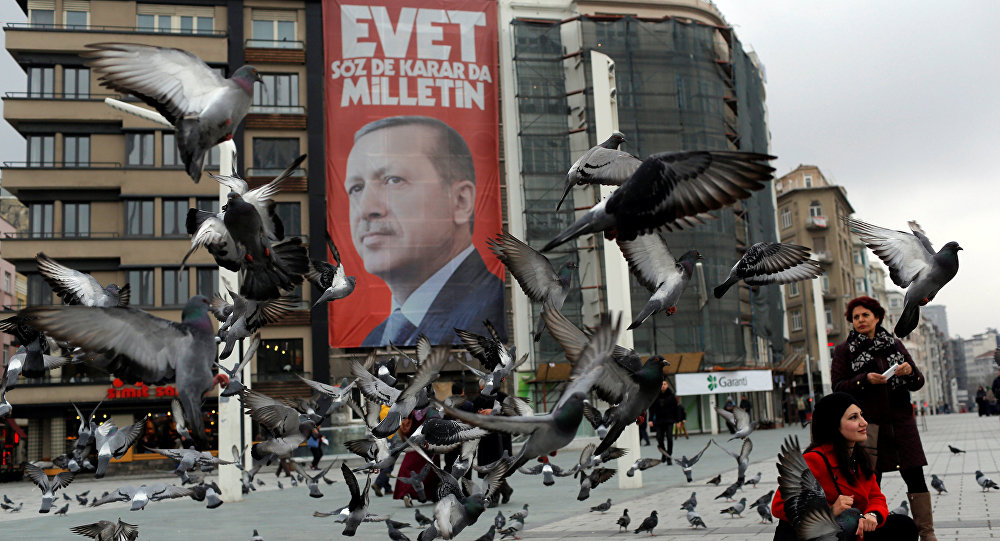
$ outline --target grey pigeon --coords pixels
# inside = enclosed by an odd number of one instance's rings
[[[494,396],[505,378],[527,360],[527,354],[523,355],[518,361],[514,362],[509,351],[498,338],[491,322],[487,320],[483,323],[495,337],[486,337],[461,329],[454,329],[468,351],[491,371],[484,372],[459,361],[477,377],[486,383],[480,391],[481,396]]]
[[[436,527],[434,524],[432,524],[418,534],[417,541],[432,541],[440,537]]]
[[[98,425],[96,419],[97,410],[103,402],[103,400],[93,409],[89,417],[85,417],[79,409],[73,404],[79,418],[80,424],[72,452],[72,457],[68,465],[69,469],[75,473],[85,464],[89,464],[88,457],[90,448],[95,442],[95,435]],[[82,495],[86,496],[86,492]]]
[[[192,494],[192,498],[198,501],[205,501],[207,509],[214,509],[224,504],[224,501],[220,498],[221,490],[215,482],[207,484],[201,484],[191,488]]]
[[[639,527],[634,530],[634,533],[637,534],[641,532],[649,532],[650,536],[654,536],[653,531],[658,524],[658,515],[656,510],[653,510],[649,517],[645,518],[639,526]]]
[[[95,445],[98,456],[98,462],[95,474],[96,479],[103,478],[112,458],[122,458],[142,434],[145,428],[146,417],[129,426],[119,429],[110,419],[102,423],[95,431]]]
[[[494,525],[490,525],[488,531],[474,541],[493,541],[495,538],[495,534],[498,528]]]
[[[996,489],[1000,489],[1000,485],[999,485],[993,481],[979,470],[976,470],[975,475],[976,482],[982,487],[984,492],[987,492],[990,488]]]
[[[74,499],[64,492],[62,495],[63,499],[67,501],[71,501]]]
[[[488,241],[489,248],[507,268],[525,293],[532,301],[550,305],[557,310],[561,309],[571,286],[573,270],[577,268],[576,263],[571,261],[564,262],[557,271],[546,257],[509,233],[502,232],[495,238]],[[536,342],[540,340],[545,323],[540,317],[536,325],[534,336]]]
[[[356,476],[345,463],[341,463],[341,470],[350,493],[351,499],[347,507],[348,515],[345,521],[345,528],[342,534],[348,536],[354,536],[359,525],[366,518],[369,499],[368,492],[371,485],[371,475],[368,476],[363,492],[359,487]]]
[[[612,478],[617,472],[617,470],[608,468],[596,468],[589,474],[580,475],[580,489],[576,500],[581,501],[588,499],[590,494],[591,489]]]
[[[73,305],[78,304],[95,307],[104,307],[125,306],[129,304],[130,296],[130,287],[128,283],[120,289],[115,283],[103,287],[93,277],[60,264],[55,261],[41,251],[35,256],[39,272],[57,295],[67,304]]]
[[[757,423],[751,423],[749,413],[741,408],[735,408],[732,412],[728,411],[723,408],[716,406],[716,411],[725,421],[729,425],[735,430],[734,435],[726,441],[731,441],[735,439],[743,439],[753,432]]]
[[[386,416],[370,431],[375,438],[386,438],[397,431],[403,418],[405,418],[416,408],[419,403],[427,400],[427,387],[434,379],[450,357],[450,347],[436,347],[431,352],[427,360],[423,360],[407,387],[402,391],[392,388],[372,374],[356,361],[352,361],[352,373],[358,380],[360,391],[368,398],[381,404],[390,406]]]
[[[355,276],[347,276],[338,250],[332,240],[327,236],[327,243],[336,264],[335,266],[324,260],[310,260],[309,269],[305,276],[316,288],[323,291],[313,306],[314,309],[321,304],[346,297],[354,291],[356,280]]]
[[[12,501],[10,504],[6,503],[0,503],[0,507],[4,510],[10,511],[11,513],[15,513],[20,512],[23,507],[24,503],[23,501],[15,506]]]
[[[619,329],[620,317],[613,324],[605,317],[571,372],[571,381],[565,388],[561,396],[550,413],[544,415],[508,417],[493,415],[478,415],[449,407],[441,406],[446,414],[465,422],[490,430],[529,436],[508,471],[508,475],[531,459],[548,454],[561,448],[573,440],[583,416],[583,403],[590,388],[606,373],[605,365],[614,364],[604,362],[609,356]]]
[[[12,410],[12,406],[6,398],[6,394],[8,387],[8,383],[6,378],[0,378],[0,420],[2,420],[9,416]]]
[[[645,159],[632,175],[612,194],[594,206],[573,224],[560,233],[541,250],[546,252],[574,238],[589,233],[606,232],[607,236],[626,241],[634,240],[636,236],[661,228],[672,230],[698,224],[706,213],[733,204],[736,200],[749,198],[752,191],[764,189],[764,182],[772,179],[774,169],[763,162],[774,158],[763,154],[723,151],[688,151],[684,152],[654,154]]]
[[[954,454],[959,454],[967,452],[963,450],[952,446],[949,443],[948,447],[950,451]]]
[[[803,455],[796,436],[789,436],[784,441],[778,454],[778,486],[785,502],[785,513],[799,539],[834,541],[854,539],[860,517],[860,511],[853,508],[845,511],[835,518],[832,510],[827,502],[824,490],[809,468]]]
[[[272,436],[251,446],[251,456],[256,460],[271,460],[276,457],[287,458],[307,439],[310,433],[321,421],[320,416],[311,411],[302,411],[281,400],[276,399],[250,389],[244,389],[240,395],[246,412]],[[296,482],[294,477],[290,479],[294,487]]]
[[[524,518],[519,516],[510,520],[505,528],[499,531],[502,534],[501,539],[505,539],[509,537],[512,537],[517,540],[521,539],[519,535],[520,531],[524,529]]]
[[[932,474],[931,486],[936,490],[938,495],[942,493],[946,493],[948,492],[942,480],[936,475]]]
[[[412,472],[406,477],[397,477],[397,481],[405,484],[409,484],[416,493],[418,501],[426,501],[427,497],[424,486],[424,481],[430,471],[430,464],[426,464],[419,472]]]
[[[558,476],[562,477],[570,475],[564,472],[559,466],[552,464],[547,460],[529,469],[519,468],[518,472],[529,475],[536,475],[541,474],[543,477],[543,486],[552,486],[554,483],[554,477]]]
[[[519,517],[522,521],[528,517],[529,513],[529,504],[524,503],[521,510],[514,513],[510,515],[509,520],[512,520]]]
[[[939,290],[957,274],[959,266],[958,251],[963,249],[955,241],[949,242],[936,252],[924,232],[915,221],[908,222],[911,233],[882,228],[858,220],[848,219],[849,228],[890,268],[890,278],[894,284],[906,290],[903,309],[894,328],[894,334],[901,338],[906,337],[918,324],[920,307],[933,300]]]
[[[590,508],[590,512],[597,511],[601,513],[605,513],[611,508],[612,502],[609,497],[606,501]]]
[[[310,475],[300,463],[293,463],[296,472],[304,477],[306,485],[309,491],[309,496],[315,498],[319,498],[323,497],[322,491],[320,492],[318,483],[320,479],[325,478],[325,476],[334,465],[333,461],[324,469],[319,472],[315,475]]]
[[[770,490],[770,491],[753,502],[749,507],[752,508],[762,505],[769,505],[773,498],[775,490]]]
[[[597,146],[590,149],[577,159],[567,173],[564,191],[556,207],[557,212],[574,185],[591,185],[595,184],[619,186],[632,175],[641,164],[641,160],[624,151],[618,150],[619,145],[626,141],[624,134],[616,131],[606,140]]]
[[[71,527],[70,530],[73,533],[93,538],[98,541],[135,541],[138,537],[138,526],[124,522],[119,518],[117,522],[113,522],[102,520],[94,523]]]
[[[605,438],[609,429],[613,422],[614,407],[609,408],[602,414],[599,409],[587,403],[584,408],[584,416],[591,425],[600,439]]]
[[[735,518],[736,515],[742,517],[742,513],[746,508],[746,499],[744,496],[740,501],[725,509],[720,511],[720,514],[727,513],[731,514],[731,518]]]
[[[655,466],[659,465],[662,461],[659,459],[642,458],[635,461],[629,468],[626,473],[629,478],[634,476],[635,471],[644,471]]]
[[[742,484],[738,480],[737,482],[727,487],[724,492],[714,498],[715,499],[725,498],[727,502],[728,501],[732,501],[733,497],[740,488]]]
[[[627,508],[623,510],[623,515],[615,522],[619,527],[619,532],[623,531],[628,529],[631,519],[628,514],[628,510]]]
[[[223,460],[206,451],[198,451],[194,449],[169,449],[147,448],[151,452],[157,453],[178,462],[174,472],[176,475],[181,476],[185,473],[193,470],[197,467],[212,466],[227,464],[233,464],[229,461]]]
[[[263,537],[260,536],[257,529],[253,529],[253,535],[250,541],[264,541]]]
[[[749,464],[749,456],[752,451],[753,445],[751,440],[748,437],[743,439],[743,443],[739,453],[734,453],[716,443],[717,446],[731,456],[737,461],[738,471],[737,485],[742,485],[745,480],[745,474]]]
[[[433,523],[432,519],[422,514],[420,510],[416,508],[415,513],[415,519],[418,525],[423,526],[427,526]]]
[[[907,500],[902,500],[901,504],[897,507],[891,510],[890,511],[890,515],[900,515],[909,516],[909,509]]]
[[[232,299],[232,303],[228,302],[220,293],[216,293],[211,302],[212,313],[221,324],[217,332],[217,336],[220,341],[226,343],[219,359],[227,359],[231,354],[236,344],[255,334],[264,326],[277,322],[298,307],[298,298],[286,295],[264,301],[256,301],[245,298],[230,290],[229,293]]]
[[[709,480],[706,484],[711,484],[717,486],[721,483],[721,474],[718,474],[718,475]]]
[[[770,507],[768,503],[763,503],[758,505],[757,506],[757,511],[761,519],[760,523],[762,524],[766,522],[769,523],[773,523],[773,515],[771,514]]]
[[[389,538],[393,541],[410,541],[409,538],[393,525],[393,521],[386,519],[385,522],[387,527],[388,533]]]
[[[336,523],[345,523],[350,516],[350,510],[348,506],[344,506],[342,507],[330,512],[323,512],[315,511],[312,516],[323,518],[333,516]],[[371,513],[367,513],[362,520],[362,522],[382,522],[389,518],[387,516],[377,515]]]
[[[707,526],[704,522],[700,514],[693,510],[688,510],[686,517],[691,527],[695,529],[699,527],[707,528]]]
[[[725,281],[714,289],[715,298],[721,298],[731,286],[742,280],[749,286],[757,286],[771,284],[785,284],[817,278],[824,270],[818,261],[810,259],[810,249],[800,245],[766,242],[758,242],[749,247],[742,258],[734,265]]]
[[[55,514],[53,515],[66,515],[71,504],[67,503],[66,504],[53,513]]]
[[[670,456],[662,447],[658,446],[658,449],[662,455],[672,459],[677,465],[681,467],[688,483],[692,482],[693,478],[693,466],[700,460],[704,453],[714,440],[710,440],[701,451],[689,459],[685,455],[678,459]],[[718,481],[715,482],[709,481],[709,483],[717,485],[721,482],[721,474],[717,476]]]
[[[690,497],[681,504],[680,509],[689,511],[694,510],[697,506],[697,499],[696,492],[692,492]]]
[[[101,497],[91,504],[91,508],[113,502],[124,501],[131,502],[130,510],[135,511],[144,509],[148,502],[192,496],[193,491],[189,488],[184,488],[163,483],[157,483],[152,485],[128,486],[119,488],[113,492]]]
[[[120,364],[109,367],[116,376],[130,382],[141,381],[149,385],[174,381],[187,425],[196,441],[205,442],[205,435],[201,412],[201,405],[204,394],[225,379],[224,375],[214,375],[210,367],[216,358],[216,347],[209,313],[209,298],[197,295],[189,299],[183,310],[181,323],[172,322],[131,307],[95,308],[79,306],[38,306],[25,309],[35,320],[34,324],[54,338],[67,341],[88,351],[107,353],[118,359],[125,358]]]
[[[14,355],[9,358],[2,382],[8,391],[17,386],[19,376],[23,374],[25,378],[36,378],[43,377],[47,371],[60,367],[70,362],[70,358],[62,356],[54,356],[46,354],[45,337],[40,335],[26,345],[19,346]]]
[[[494,524],[497,530],[503,529],[506,523],[506,519],[504,516],[502,511],[498,511],[497,515],[494,518]]]
[[[83,493],[75,495],[75,497],[77,501],[80,505],[85,506],[89,503],[88,502],[87,496],[89,492],[89,490]]]
[[[760,481],[762,477],[762,472],[759,472],[750,478],[745,480],[744,485],[753,485],[755,489],[757,485]]]
[[[452,539],[460,533],[467,527],[476,523],[486,508],[488,502],[492,501],[500,488],[509,468],[510,460],[506,459],[485,476],[482,485],[477,486],[467,480],[463,480],[463,486],[468,496],[463,496],[453,493],[449,493],[439,500],[434,509],[434,526],[440,536],[445,539]],[[506,532],[516,527],[517,520],[508,521]]]
[[[220,370],[228,377],[224,383],[224,389],[219,395],[223,397],[229,397],[238,395],[242,390],[246,388],[242,381],[243,372],[248,363],[252,360],[260,344],[260,334],[255,334],[249,343],[246,350],[242,355],[242,359],[230,370],[218,362],[212,364]]]
[[[178,150],[189,176],[197,183],[200,179],[205,155],[214,145],[231,138],[248,111],[252,101],[254,83],[263,81],[257,70],[249,64],[238,68],[229,79],[225,79],[196,56],[184,50],[123,43],[102,43],[88,45],[89,51],[83,54],[91,60],[86,64],[98,74],[102,85],[115,91],[131,93],[153,107],[175,127]]]
[[[654,232],[649,234],[641,235],[632,240],[618,240],[618,244],[628,264],[630,270],[640,284],[653,293],[647,303],[629,326],[630,330],[640,326],[648,317],[665,310],[668,316],[676,312],[676,304],[692,277],[697,260],[703,258],[697,250],[688,250],[677,260],[671,255],[665,242],[658,233]]]

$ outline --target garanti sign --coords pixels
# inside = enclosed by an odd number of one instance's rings
[[[680,396],[747,392],[756,391],[769,391],[773,389],[772,371],[768,370],[742,370],[740,371],[725,371],[705,373],[685,373],[676,375],[676,394]]]

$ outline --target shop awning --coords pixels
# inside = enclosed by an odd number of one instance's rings
[[[671,364],[664,367],[664,374],[691,373],[698,372],[705,353],[703,352],[686,352],[684,353],[674,353],[662,355]]]
[[[774,372],[781,372],[794,375],[799,375],[804,373],[804,366],[805,356],[801,353],[792,353],[785,357],[782,363],[774,368]]]
[[[554,383],[567,381],[572,370],[572,364],[568,363],[545,363],[538,366],[534,377],[526,383]]]

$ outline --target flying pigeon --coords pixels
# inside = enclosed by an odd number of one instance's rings
[[[658,525],[658,518],[657,511],[653,510],[650,516],[644,519],[638,528],[634,530],[634,533],[637,534],[644,531],[649,532],[650,536],[654,536],[653,532],[654,528]]]
[[[632,175],[611,195],[597,204],[545,246],[541,251],[546,252],[578,236],[603,231],[607,237],[630,241],[639,235],[663,228],[670,230],[698,224],[708,211],[719,209],[751,196],[751,192],[765,188],[763,182],[772,180],[774,168],[760,162],[775,158],[764,154],[723,151],[686,151],[654,154],[645,159]]]
[[[225,79],[192,53],[178,49],[119,43],[100,43],[87,45],[89,49],[83,56],[92,59],[85,64],[99,75],[101,84],[111,90],[133,94],[155,109],[175,127],[178,149],[188,174],[196,183],[200,180],[205,154],[215,145],[231,138],[248,111],[252,101],[254,82],[264,82],[257,69],[247,64],[237,69],[229,79]]]
[[[975,475],[976,482],[983,488],[983,492],[987,492],[991,488],[1000,490],[1000,485],[999,485],[993,481],[979,470],[976,470]]]
[[[942,493],[946,493],[948,492],[942,480],[936,475],[932,474],[931,486],[936,490],[938,495]]]
[[[212,364],[224,373],[228,379],[225,383],[225,388],[219,395],[223,397],[229,397],[237,395],[246,388],[242,382],[243,372],[248,363],[252,360],[260,344],[260,335],[256,334],[252,338],[238,363],[234,365],[233,369],[228,369],[217,361]]]
[[[619,533],[624,530],[628,529],[631,519],[628,514],[628,510],[627,508],[623,510],[623,516],[619,517],[616,523],[619,527]]]
[[[73,406],[77,413],[80,423],[76,440],[72,452],[72,457],[69,462],[68,468],[75,473],[85,466],[88,470],[93,468],[88,459],[90,446],[95,443],[95,433],[98,426],[96,419],[97,410],[103,402],[103,400],[93,409],[89,417],[85,417],[76,406],[74,403]],[[82,495],[86,496],[86,492]]]
[[[95,445],[98,456],[98,462],[95,477],[99,479],[104,477],[111,458],[121,459],[144,431],[147,418],[143,418],[135,423],[120,429],[109,419],[98,426],[95,432]]]
[[[219,357],[224,360],[230,356],[236,343],[257,333],[263,326],[275,323],[297,308],[298,301],[296,297],[285,295],[277,298],[264,301],[249,300],[230,290],[229,293],[233,301],[229,302],[217,292],[211,301],[211,311],[213,315],[221,324],[216,334],[219,340],[225,343],[225,347]]]
[[[748,437],[744,438],[739,454],[734,453],[716,443],[717,446],[735,459],[736,459],[738,468],[738,478],[736,484],[740,486],[744,483],[746,471],[749,465],[749,456],[752,451],[753,445],[751,440]]]
[[[124,522],[119,518],[117,522],[113,522],[102,520],[94,523],[71,527],[70,530],[73,533],[93,538],[99,541],[135,541],[138,537],[138,526]]]
[[[214,509],[224,504],[224,501],[220,498],[221,490],[215,482],[207,484],[203,482],[191,488],[192,493],[191,496],[195,501],[207,501],[206,509]]]
[[[759,472],[752,477],[746,480],[743,484],[746,485],[752,485],[756,488],[762,477],[762,472]]]
[[[346,297],[354,291],[356,280],[355,276],[347,276],[338,250],[332,240],[327,236],[326,241],[336,264],[335,266],[324,260],[311,259],[309,269],[305,276],[315,287],[323,292],[313,305],[314,309],[321,304]]]
[[[56,475],[50,477],[46,475],[43,469],[31,463],[27,463],[24,467],[24,474],[42,490],[42,503],[38,513],[48,513],[52,506],[55,499],[55,492],[67,486],[72,482],[74,475],[70,472],[62,472]],[[9,501],[8,505],[14,503]]]
[[[232,464],[232,462],[221,459],[206,451],[198,451],[194,449],[169,449],[147,448],[151,452],[157,453],[178,462],[174,472],[177,475],[183,477],[188,472],[193,470],[197,467],[212,467],[223,464]]]
[[[919,317],[919,307],[933,300],[939,290],[957,274],[959,266],[958,251],[962,249],[957,242],[951,241],[935,252],[929,239],[915,221],[908,221],[911,233],[882,228],[858,220],[848,219],[849,228],[890,268],[890,278],[895,285],[906,289],[903,310],[897,321],[894,332],[900,338],[906,337],[917,325]]]
[[[689,484],[693,479],[692,477],[693,473],[692,468],[701,458],[704,453],[714,440],[711,440],[706,443],[705,447],[690,459],[683,455],[679,459],[671,457],[662,447],[658,446],[658,449],[662,456],[666,456],[674,461],[677,465],[681,467],[686,479]],[[721,480],[721,474],[719,474],[718,481],[713,484],[718,485]]]
[[[529,475],[536,475],[541,474],[543,477],[543,486],[552,486],[554,483],[554,477],[557,476],[562,477],[569,476],[571,473],[565,473],[563,469],[556,465],[549,462],[546,456],[544,461],[529,469],[523,468],[519,468],[518,472]]]
[[[590,512],[594,512],[597,511],[603,514],[607,512],[610,508],[612,504],[612,501],[609,497],[606,501],[590,508]]]
[[[501,486],[510,466],[510,459],[503,461],[490,471],[483,480],[482,484],[478,486],[463,478],[463,486],[468,496],[463,496],[453,493],[449,493],[439,500],[434,509],[434,526],[443,539],[452,539],[467,527],[475,524],[486,508],[488,502],[492,501]],[[513,520],[508,521],[507,527],[502,533],[506,535],[512,530],[515,537],[520,528],[516,524],[523,526],[523,518],[520,522]]]
[[[854,539],[861,515],[859,510],[851,508],[834,517],[832,509],[827,502],[824,490],[809,468],[803,456],[796,436],[789,436],[783,442],[778,457],[778,482],[781,495],[785,503],[785,512],[799,539],[834,541],[842,539]]]
[[[618,239],[618,244],[628,263],[629,269],[639,282],[654,294],[627,329],[631,330],[637,327],[654,314],[665,310],[668,316],[676,312],[676,304],[691,278],[697,261],[703,258],[697,250],[689,250],[676,260],[670,253],[665,242],[659,234],[655,233],[640,235],[631,240]]]
[[[446,414],[464,422],[490,430],[516,434],[524,434],[528,437],[507,473],[510,474],[529,460],[548,454],[561,448],[573,440],[583,416],[583,405],[587,393],[606,372],[605,365],[614,364],[604,362],[609,356],[619,329],[620,317],[613,324],[605,317],[571,372],[571,381],[565,388],[559,400],[550,413],[543,415],[510,417],[491,415],[480,415],[441,405]]]
[[[18,347],[14,355],[10,356],[3,378],[6,388],[10,390],[17,386],[19,376],[23,374],[25,378],[36,378],[43,377],[47,371],[63,366],[71,361],[71,357],[47,355],[49,348],[45,335],[38,335],[32,341]]]
[[[954,454],[957,454],[963,453],[967,452],[963,450],[952,446],[949,443],[948,447],[950,451]]]
[[[427,499],[424,482],[430,470],[430,464],[426,464],[419,472],[413,471],[406,477],[398,476],[396,481],[410,485],[412,489],[416,492],[418,501],[426,501]]]
[[[635,461],[629,468],[626,473],[626,475],[633,478],[635,471],[644,471],[655,466],[659,465],[662,461],[659,459],[642,458]]]
[[[346,463],[341,463],[341,470],[351,495],[351,500],[347,507],[348,511],[348,515],[345,521],[345,528],[342,534],[348,536],[354,536],[358,527],[367,515],[367,511],[369,499],[368,492],[371,485],[371,477],[369,474],[363,491],[359,489],[359,485],[356,477]]]
[[[681,504],[680,509],[688,511],[694,510],[697,506],[697,499],[696,492],[692,492],[690,497]]]
[[[731,514],[731,518],[735,518],[738,514],[742,519],[742,513],[746,508],[746,499],[744,496],[740,501],[725,509],[720,511],[720,514],[727,513]]]
[[[686,517],[690,525],[693,529],[697,529],[698,527],[702,527],[707,529],[707,525],[704,523],[703,519],[700,514],[693,510],[688,510]]]
[[[131,501],[130,512],[144,509],[148,502],[191,496],[193,492],[191,488],[184,488],[163,483],[157,483],[150,486],[142,485],[138,487],[132,486],[121,487],[92,503],[91,507],[99,506],[108,503],[122,501]]]
[[[602,414],[599,409],[589,404],[585,404],[584,411],[584,416],[594,429],[599,439],[603,439],[606,436],[611,424],[613,423],[613,407],[608,409]]]
[[[719,486],[721,482],[721,474],[718,474],[718,475],[709,480],[706,484],[713,484],[711,485]]]
[[[128,283],[120,289],[116,284],[110,284],[106,287],[102,286],[91,276],[57,263],[43,252],[39,252],[36,256],[36,262],[40,273],[56,294],[67,304],[81,304],[86,306],[101,307],[128,306],[130,298],[130,287]]]
[[[450,357],[450,347],[435,347],[427,360],[423,360],[407,387],[402,392],[389,386],[373,375],[356,361],[352,361],[352,373],[359,381],[359,388],[365,396],[383,405],[388,405],[389,409],[382,421],[371,429],[372,435],[377,438],[386,438],[397,431],[403,418],[405,418],[421,403],[427,400],[427,387],[436,377]]]
[[[8,389],[8,382],[6,378],[0,378],[0,420],[2,420],[9,416],[12,410],[12,406],[6,398],[6,393]]]
[[[610,468],[596,468],[589,474],[580,476],[580,489],[577,498],[578,502],[585,500],[589,497],[591,489],[606,481],[611,479],[618,471]]]
[[[557,310],[561,309],[570,289],[573,270],[578,267],[574,261],[566,261],[556,270],[549,259],[509,233],[501,232],[496,238],[488,241],[489,247],[496,256],[509,270],[524,292],[532,301],[550,305]],[[545,325],[545,320],[540,317],[535,327],[534,340],[539,341]]]
[[[909,516],[909,509],[907,500],[902,500],[901,504],[897,507],[891,510],[890,509],[890,514]]]
[[[263,301],[279,297],[282,290],[290,291],[303,282],[303,274],[308,271],[308,259],[306,251],[298,237],[275,244],[266,236],[261,215],[254,205],[235,192],[230,192],[222,216],[223,225],[235,244],[243,249],[244,253],[241,264],[243,281],[240,290],[240,294],[252,300]],[[202,225],[195,221],[193,225]]]
[[[735,408],[732,412],[728,411],[723,408],[716,406],[716,410],[719,415],[724,418],[725,422],[736,430],[734,435],[726,441],[731,441],[735,439],[744,439],[752,433],[757,426],[757,422],[751,423],[749,413],[741,408]]]
[[[734,265],[725,281],[714,289],[715,298],[721,298],[730,287],[742,279],[748,286],[757,286],[771,284],[786,284],[815,278],[823,273],[823,269],[818,261],[810,259],[810,248],[793,244],[758,242],[749,247],[740,260]]]
[[[351,381],[346,384],[342,384],[338,386],[334,386],[308,379],[298,375],[300,379],[315,391],[330,399],[330,404],[325,412],[318,409],[317,413],[324,415],[337,409],[342,405],[346,404],[357,380]]]
[[[725,498],[727,502],[728,501],[732,501],[733,497],[743,484],[738,481],[737,482],[727,487],[724,491],[713,499]]]
[[[240,395],[246,412],[265,429],[272,437],[254,444],[251,448],[251,456],[256,460],[265,460],[269,462],[274,458],[287,458],[308,438],[308,434],[321,422],[320,416],[310,411],[302,411],[281,400],[276,399],[250,389],[244,389]],[[296,480],[292,478],[292,485]]]
[[[349,517],[351,511],[347,505],[342,507],[330,512],[323,512],[315,511],[312,516],[323,518],[333,516],[336,523],[345,523]],[[381,515],[377,515],[370,513],[366,513],[365,517],[362,520],[362,522],[384,522],[389,517]]]
[[[574,185],[590,185],[595,184],[619,186],[632,175],[641,164],[641,160],[626,152],[617,149],[626,140],[624,135],[620,132],[613,132],[609,138],[597,146],[590,149],[578,158],[567,173],[564,192],[557,205],[557,212]]]
[[[211,368],[216,358],[216,347],[209,312],[210,300],[203,296],[197,295],[190,298],[183,309],[181,323],[169,321],[132,307],[95,308],[79,306],[34,306],[21,311],[35,319],[33,323],[55,339],[67,341],[88,351],[107,353],[115,358],[116,363],[109,367],[116,376],[129,382],[142,381],[149,385],[175,381],[178,394],[177,398],[183,409],[183,416],[195,440],[206,442],[201,412],[201,404],[205,393],[217,384],[226,380],[226,375],[214,375]]]
[[[514,362],[510,352],[500,339],[490,320],[486,320],[482,323],[489,330],[490,336],[483,336],[466,330],[454,328],[454,332],[458,335],[467,351],[483,365],[490,372],[483,372],[461,362],[479,378],[484,380],[485,384],[479,394],[486,396],[494,396],[502,381],[514,370],[526,361],[526,356],[522,356],[518,361]]]

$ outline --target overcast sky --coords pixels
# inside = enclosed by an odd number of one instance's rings
[[[904,230],[908,219],[918,220],[937,249],[951,239],[962,245],[960,274],[938,294],[935,304],[947,305],[950,332],[968,337],[989,327],[1000,328],[1000,218],[1000,169],[997,164],[1000,122],[1000,48],[996,44],[995,29],[1000,26],[1000,1],[986,0],[954,2],[890,1],[715,0],[747,49],[756,50],[766,70],[769,125],[779,176],[801,163],[817,165],[827,177],[846,188],[858,218],[885,227]],[[5,123],[0,123],[0,160],[24,161],[24,141]],[[0,91],[25,91],[23,74],[7,54],[0,53]],[[24,16],[13,1],[0,1],[1,22],[24,21]]]

